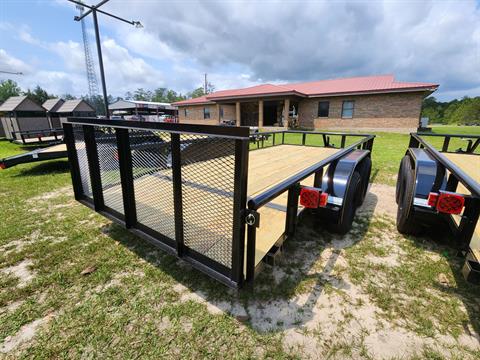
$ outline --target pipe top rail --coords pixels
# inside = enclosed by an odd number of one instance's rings
[[[424,134],[412,133],[410,135],[421,144],[428,153],[432,156],[447,169],[476,197],[480,197],[480,184],[472,178],[453,162],[436,149],[429,143],[425,139],[421,139]],[[450,135],[439,135],[441,136],[462,137],[464,136]],[[474,136],[472,136],[476,138],[480,138],[480,136]]]
[[[289,188],[305,179],[323,167],[336,160],[337,160],[355,150],[359,146],[374,139],[376,135],[366,135],[364,138],[330,156],[283,181],[275,186],[252,198],[248,202],[249,209],[256,210],[274,199],[289,189]]]

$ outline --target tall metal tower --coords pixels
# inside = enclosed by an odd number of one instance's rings
[[[86,29],[85,20],[83,17],[81,21],[82,34],[84,46],[84,50],[86,70],[88,86],[89,96],[92,97],[99,94],[99,90],[98,83],[96,75],[94,66],[94,62],[90,51],[90,47],[88,39],[88,35]],[[84,7],[80,5],[75,6],[80,12],[80,16],[83,16]]]

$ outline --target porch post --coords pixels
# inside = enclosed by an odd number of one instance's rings
[[[288,98],[284,100],[284,116],[283,125],[284,127],[288,127],[289,119],[289,115],[290,101]]]
[[[238,100],[236,103],[236,126],[241,126],[241,110],[240,103]]]
[[[217,121],[219,125],[221,121],[220,110],[220,104],[218,103],[216,104],[217,120]]]
[[[264,102],[263,100],[259,100],[258,103],[259,116],[258,121],[258,126],[259,128],[263,127],[264,117]]]

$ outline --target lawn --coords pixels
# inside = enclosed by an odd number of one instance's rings
[[[143,241],[73,200],[68,165],[64,160],[22,165],[0,172],[0,358],[157,358],[232,358],[239,359],[262,358],[286,359],[307,358],[403,358],[407,359],[480,358],[480,348],[475,336],[480,332],[480,289],[465,283],[460,273],[462,262],[448,242],[453,241],[441,231],[432,239],[403,237],[396,232],[393,219],[394,212],[392,187],[399,161],[408,144],[408,135],[379,133],[375,141],[373,156],[375,182],[366,209],[359,214],[353,230],[344,237],[329,234],[317,226],[315,218],[307,217],[295,237],[286,244],[286,255],[275,268],[267,267],[257,280],[254,290],[245,290],[237,294]],[[0,157],[25,151],[19,146],[0,140]]]

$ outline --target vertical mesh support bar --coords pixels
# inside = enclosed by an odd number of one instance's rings
[[[102,185],[98,156],[97,146],[96,142],[95,137],[94,127],[89,125],[83,125],[83,131],[84,137],[89,170],[90,174],[91,187],[92,189],[94,207],[96,211],[104,211],[104,203]]]
[[[245,279],[244,269],[245,243],[245,221],[246,213],[247,191],[248,167],[249,140],[235,140],[235,157],[234,190],[233,229],[232,254],[232,267],[231,280],[235,282],[240,287]]]
[[[75,140],[74,135],[73,128],[72,124],[67,124],[67,123],[63,125],[64,129],[64,140],[67,148],[67,152],[70,165],[70,169],[73,187],[75,199],[79,200],[84,197],[83,189],[80,172],[79,162],[75,145]]]
[[[118,213],[124,216],[124,210],[120,171],[119,158],[116,134],[116,129],[108,127],[94,127],[95,142],[97,147],[97,156],[100,172],[102,189],[103,193],[104,205]]]
[[[226,274],[231,275],[232,262],[234,183],[235,153],[235,140],[205,135],[181,135],[182,197],[184,245],[186,250],[192,250],[206,261],[214,260],[209,266],[213,267],[218,263],[217,270]]]
[[[120,167],[120,173],[122,189],[122,193],[125,218],[125,224],[126,228],[131,228],[136,225],[137,221],[136,214],[136,210],[134,192],[133,173],[132,158],[129,137],[129,129],[116,129],[116,135],[118,150],[118,159]]]

